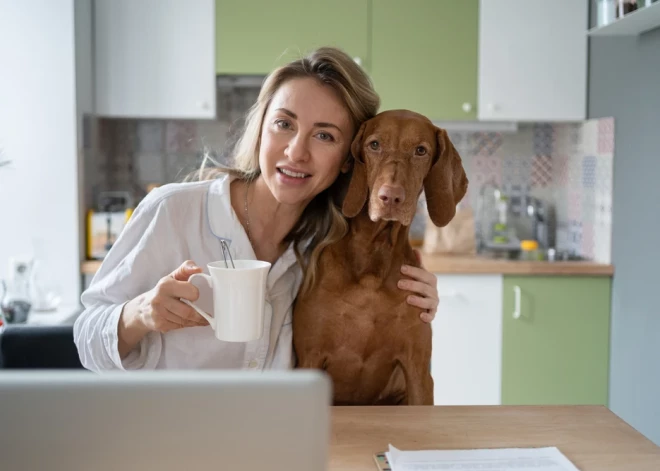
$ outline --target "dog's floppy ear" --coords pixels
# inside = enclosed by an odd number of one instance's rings
[[[457,205],[466,194],[468,185],[468,180],[459,155],[444,129],[436,128],[437,152],[429,172],[424,181],[424,189],[429,215],[433,223],[440,228],[447,225],[455,215]]]
[[[351,150],[353,165],[349,187],[343,202],[342,211],[346,217],[351,218],[359,214],[366,202],[368,194],[367,173],[366,167],[362,153],[363,143],[363,138],[366,126],[366,122],[361,125],[351,145]]]

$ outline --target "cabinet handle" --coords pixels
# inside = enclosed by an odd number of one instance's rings
[[[206,101],[199,101],[197,106],[204,110],[208,110],[209,108],[209,103]]]
[[[515,297],[514,300],[514,306],[513,319],[519,319],[521,315],[521,288],[517,285],[513,287]]]

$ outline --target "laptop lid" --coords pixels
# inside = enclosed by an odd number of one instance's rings
[[[234,470],[267,471],[323,470],[327,467],[330,422],[331,382],[321,372],[296,370],[277,372],[216,372],[110,372],[99,375],[84,371],[72,372],[41,371],[0,373],[0,466],[1,470],[96,471],[170,471]]]

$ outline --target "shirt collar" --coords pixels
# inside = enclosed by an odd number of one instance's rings
[[[231,204],[230,184],[236,177],[226,174],[215,179],[210,185],[207,198],[207,216],[211,233],[219,239],[223,239],[228,243],[232,257],[237,258],[257,259],[245,230],[239,220]],[[271,272],[284,272],[297,261],[292,242],[287,249],[271,268]]]

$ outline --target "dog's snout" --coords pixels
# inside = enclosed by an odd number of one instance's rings
[[[394,206],[399,205],[404,202],[405,198],[405,191],[403,187],[399,185],[383,185],[379,190],[378,195],[379,199],[385,204]]]

